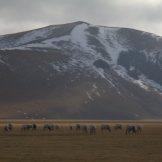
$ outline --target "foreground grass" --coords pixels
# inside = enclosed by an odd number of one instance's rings
[[[20,131],[19,124],[18,122],[14,131],[10,133],[5,133],[1,127],[0,130],[0,162],[77,162],[140,162],[162,162],[162,127],[161,123],[144,123],[143,134],[136,136],[126,136],[123,131],[113,131],[112,133],[102,134],[99,130],[95,136],[84,135],[80,133],[71,132],[67,129],[63,127],[60,131],[54,132],[45,132],[41,130],[41,122],[38,129],[35,133],[34,131],[24,132]]]

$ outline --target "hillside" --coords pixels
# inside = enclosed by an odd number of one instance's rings
[[[84,119],[157,119],[162,117],[162,37],[149,33],[132,29],[124,28],[96,26],[83,22],[75,22],[73,23],[58,25],[53,25],[43,28],[19,33],[0,36],[0,118],[41,118]]]

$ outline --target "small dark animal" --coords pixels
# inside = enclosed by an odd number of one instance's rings
[[[83,133],[88,134],[88,127],[85,125],[81,125],[81,128],[79,129],[81,129]]]
[[[81,125],[80,124],[76,124],[76,130],[81,130]]]
[[[131,135],[136,134],[136,127],[133,125],[130,126],[129,124],[126,129],[126,133],[125,131],[126,135]]]
[[[37,129],[37,125],[35,124],[25,124],[27,125],[22,125],[21,130],[25,130],[23,131],[28,130],[36,130]]]
[[[134,135],[141,134],[142,130],[142,127],[138,125],[137,126],[131,125],[133,126],[127,126],[126,130],[126,134],[130,135]]]
[[[90,135],[95,135],[96,133],[96,127],[92,125],[89,126],[89,131]]]
[[[12,131],[13,127],[14,126],[10,123],[4,126],[4,131],[7,132]]]
[[[73,126],[69,126],[69,129],[72,131],[74,127]]]
[[[103,131],[108,132],[106,131],[111,132],[111,129],[109,125],[101,125],[101,131],[103,132],[105,132]]]
[[[37,129],[37,125],[35,124],[33,124],[33,130],[36,130]]]
[[[43,130],[54,131],[54,125],[45,124],[43,128]]]
[[[136,134],[141,134],[142,132],[142,127],[138,125],[134,128],[136,128]]]

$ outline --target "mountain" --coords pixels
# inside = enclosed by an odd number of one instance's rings
[[[43,28],[19,33],[0,36],[0,118],[32,118],[79,119],[158,119],[162,117],[162,37],[149,33],[132,29],[113,27],[96,26],[83,22],[75,22],[73,23],[58,25],[53,25]]]

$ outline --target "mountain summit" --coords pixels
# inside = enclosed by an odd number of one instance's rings
[[[132,29],[124,28],[95,26],[81,21],[72,23],[60,25],[53,25],[38,29],[19,33],[0,36],[0,118],[40,118],[89,119],[157,119],[162,117],[162,37],[149,33]]]

